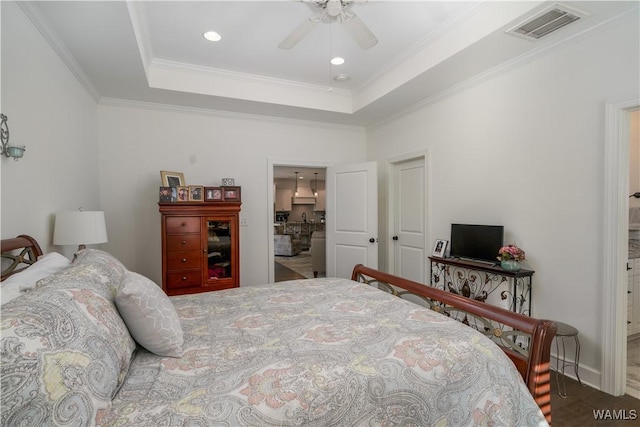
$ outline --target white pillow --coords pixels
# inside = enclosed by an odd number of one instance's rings
[[[182,347],[183,343],[183,333],[179,318],[172,303],[162,289],[149,279],[137,273],[128,271],[124,275],[120,289],[115,298],[115,302],[121,316],[128,328],[131,335],[138,343],[149,351],[161,356],[181,357],[183,353]]]
[[[40,256],[36,262],[24,270],[11,276],[2,282],[0,289],[1,299],[1,303],[4,304],[19,296],[21,292],[25,292],[35,287],[36,282],[43,278],[69,267],[72,263],[69,259],[57,252],[51,252]]]

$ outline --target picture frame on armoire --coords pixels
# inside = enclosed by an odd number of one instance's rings
[[[176,187],[185,186],[184,174],[180,172],[160,171],[162,183],[163,186],[170,187]]]
[[[202,202],[203,200],[204,187],[202,186],[195,185],[191,185],[187,187],[189,188],[189,201]]]
[[[231,202],[240,202],[241,200],[241,187],[237,186],[229,186],[225,187],[221,187],[223,188],[223,193],[224,201]]]
[[[205,187],[205,201],[210,202],[216,202],[224,201],[224,195],[222,187]]]
[[[162,202],[175,202],[176,200],[176,191],[175,187],[159,187],[159,201]]]
[[[180,186],[178,187],[177,188],[177,202],[188,202],[189,200],[189,187],[187,186]]]

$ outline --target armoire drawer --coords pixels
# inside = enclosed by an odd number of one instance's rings
[[[202,264],[202,255],[201,251],[197,250],[198,251],[188,251],[168,252],[166,257],[167,261],[167,271],[181,270],[190,269],[197,269],[201,268]]]
[[[166,249],[168,252],[185,251],[198,251],[201,247],[201,238],[200,234],[187,234],[181,235],[178,234],[174,235],[167,235],[166,240]]]
[[[202,279],[201,270],[185,270],[172,272],[167,273],[167,287],[171,289],[193,287],[199,287],[202,283]]]
[[[200,233],[201,225],[201,219],[198,217],[166,217],[166,230],[167,234],[195,233]]]

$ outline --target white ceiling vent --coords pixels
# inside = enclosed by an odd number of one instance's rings
[[[515,26],[505,32],[509,34],[529,40],[534,41],[539,39],[567,25],[586,17],[586,13],[577,11],[564,5],[556,3],[550,7],[546,8],[532,16],[526,18]]]

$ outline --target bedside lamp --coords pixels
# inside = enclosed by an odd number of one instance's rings
[[[53,245],[79,245],[78,250],[85,249],[87,244],[97,244],[107,242],[107,236],[104,212],[100,211],[85,211],[81,209],[77,211],[68,211],[57,213],[55,220]]]

